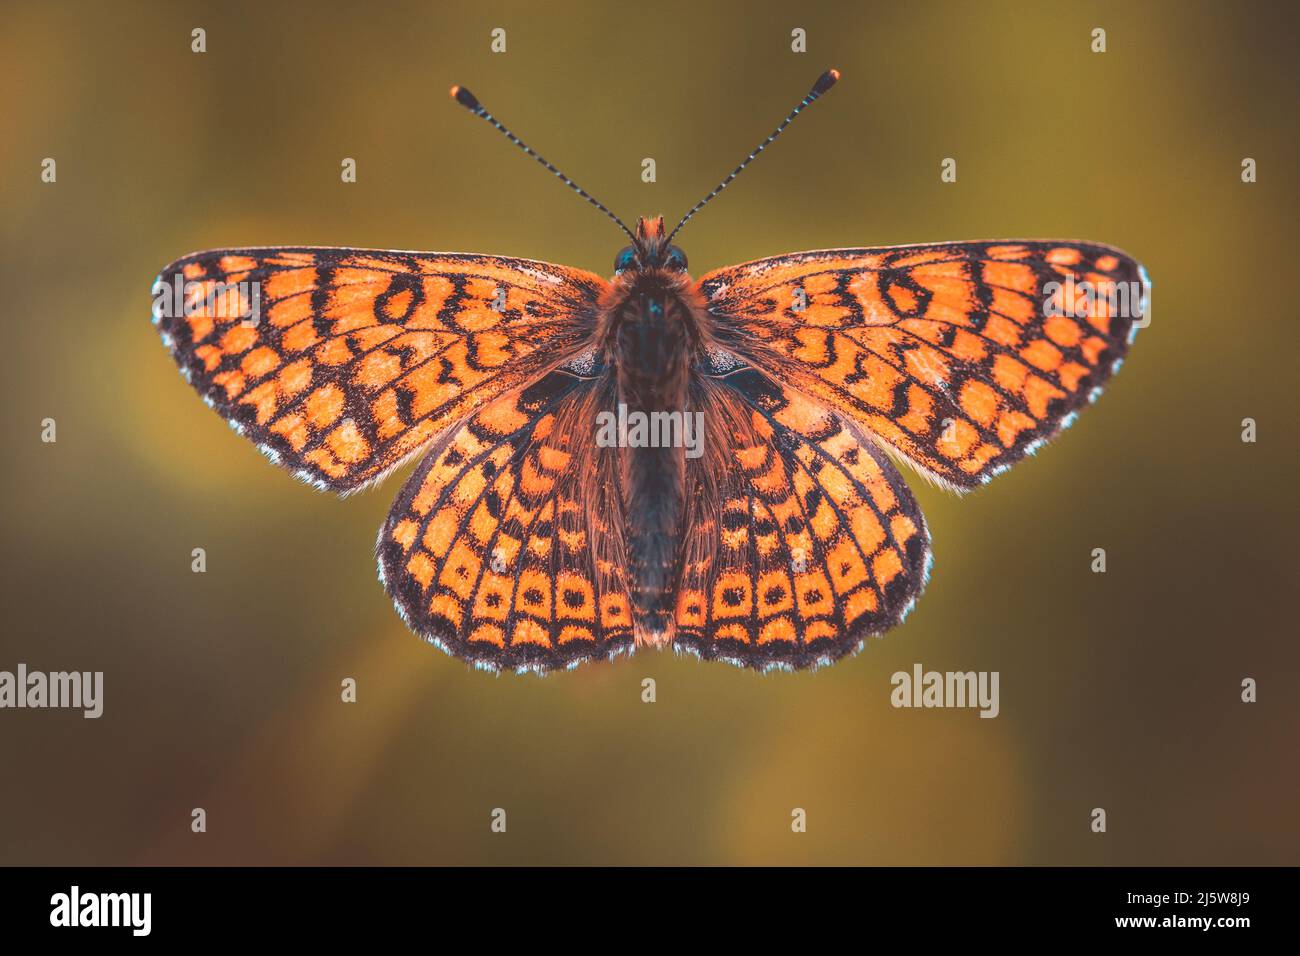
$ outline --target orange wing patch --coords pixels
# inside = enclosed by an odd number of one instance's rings
[[[574,457],[590,450],[596,425],[583,414],[592,385],[556,371],[514,397],[503,398],[482,408],[430,453],[402,489],[380,533],[377,547],[381,579],[409,627],[447,652],[483,668],[545,671],[631,650],[633,642],[631,613],[626,589],[598,537],[610,529],[593,525],[602,510],[587,499],[594,492],[572,466]]]
[[[591,338],[604,279],[584,271],[532,261],[489,256],[312,248],[267,248],[196,253],[166,267],[154,285],[154,321],[184,376],[211,406],[272,459],[314,485],[346,493],[378,479],[477,407],[540,376]]]
[[[716,320],[721,344],[863,425],[924,472],[957,489],[976,486],[1032,452],[1073,421],[1075,414],[1096,397],[1122,360],[1147,312],[1149,285],[1141,265],[1116,249],[1089,243],[1014,241],[993,243],[957,243],[800,253],[718,270],[701,279],[701,290]]]
[[[860,648],[868,636],[879,634],[900,622],[918,597],[928,574],[930,551],[923,516],[901,476],[880,450],[834,415],[804,399],[794,399],[760,372],[744,369],[707,388],[703,401],[716,431],[710,438],[715,453],[698,461],[690,476],[700,497],[718,502],[717,515],[697,522],[687,538],[677,608],[675,645],[704,657],[761,669],[796,669],[826,664]]]

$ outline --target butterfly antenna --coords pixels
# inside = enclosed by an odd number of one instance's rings
[[[744,161],[735,169],[714,189],[685,215],[670,234],[667,241],[669,242],[692,217],[724,189],[768,146],[776,139],[804,109],[830,89],[840,77],[840,71],[831,68],[820,76],[808,93],[772,133],[750,153]]]
[[[603,204],[590,195],[551,163],[524,143],[483,107],[477,99],[467,88],[457,85],[451,87],[450,92],[453,99],[476,115],[489,123],[528,155],[537,161],[569,187],[601,211],[614,222],[635,242],[637,238],[624,223]]]

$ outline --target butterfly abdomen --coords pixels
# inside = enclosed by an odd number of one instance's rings
[[[629,590],[639,641],[658,644],[670,640],[685,496],[685,449],[680,441],[667,440],[682,432],[673,426],[684,420],[690,370],[691,334],[687,309],[665,289],[633,290],[617,316],[613,345],[620,416],[629,420],[625,445],[621,450],[623,497],[626,517]]]

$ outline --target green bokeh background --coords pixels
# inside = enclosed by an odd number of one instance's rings
[[[1300,864],[1296,594],[1297,118],[1296,16],[1268,6],[1197,3],[656,3],[648,5],[481,3],[4,4],[0,11],[0,232],[4,330],[3,607],[0,668],[105,670],[105,716],[94,722],[76,712],[0,711],[0,863],[150,864],[429,863]],[[1058,443],[964,500],[913,481],[934,537],[935,574],[911,618],[857,657],[813,674],[763,676],[657,652],[544,678],[477,673],[410,636],[374,577],[373,538],[405,474],[347,501],[318,493],[271,466],[187,389],[149,324],[150,284],[162,265],[196,248],[307,244],[497,252],[609,271],[620,234],[445,96],[450,83],[466,83],[506,123],[621,215],[680,215],[768,132],[826,66],[841,68],[844,80],[681,236],[695,271],[803,248],[1003,237],[1091,238],[1139,256],[1154,278],[1153,320],[1107,393]],[[1000,671],[1002,715],[892,709],[889,676],[913,666]],[[939,182],[941,158],[958,158],[958,183]],[[342,157],[358,159],[359,182],[340,183]],[[43,157],[58,159],[58,184],[39,182]],[[339,702],[341,679],[358,680],[359,703]],[[1089,832],[1091,808],[1107,809],[1108,833]],[[190,29],[207,29],[208,53],[190,53]],[[790,52],[791,28],[807,29],[808,54]],[[207,549],[208,573],[190,573],[191,548]],[[508,833],[489,832],[492,808],[508,810]],[[1240,182],[1242,157],[1258,160],[1259,182]],[[489,52],[489,32],[507,29],[508,53]],[[208,833],[190,832],[192,807],[207,809]],[[1259,703],[1238,699],[1246,676],[1259,681]],[[1108,30],[1108,53],[1089,52],[1095,26]],[[57,419],[58,443],[40,443],[43,418]],[[1258,443],[1239,440],[1244,417],[1258,420]],[[793,807],[808,811],[808,833],[791,833]],[[656,158],[658,182],[640,182],[642,158]],[[1089,572],[1095,547],[1107,549],[1108,573]],[[643,678],[656,678],[658,703],[641,703]]]

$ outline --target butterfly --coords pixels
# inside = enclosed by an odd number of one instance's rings
[[[691,277],[675,235],[840,77],[833,69],[822,75],[783,123],[668,233],[662,218],[640,218],[634,230],[514,135],[461,86],[451,95],[610,218],[629,238],[608,279],[583,270],[506,256],[302,247],[225,249],[191,254],[165,267],[154,284],[154,321],[184,377],[215,410],[275,462],[316,487],[344,495],[368,487],[420,454],[377,536],[379,577],[408,627],[448,653],[485,669],[546,672],[652,645],[761,670],[809,668],[835,661],[901,622],[926,584],[932,555],[926,522],[895,462],[959,493],[983,484],[1063,430],[1115,372],[1147,314],[1149,283],[1143,267],[1118,249],[1091,242],[1006,240],[827,250],[775,256]]]

